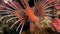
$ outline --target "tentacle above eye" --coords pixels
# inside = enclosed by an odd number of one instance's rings
[[[6,15],[2,17],[1,16],[0,21],[4,18],[6,17],[10,17],[14,15]]]
[[[16,23],[20,21],[20,20],[16,21],[10,28],[11,29]]]
[[[20,23],[17,28],[16,30],[17,32],[22,23]]]
[[[19,34],[21,34],[24,26],[24,24],[22,24],[22,26],[20,30]]]
[[[13,17],[9,19],[5,22],[7,23],[11,20],[14,19],[18,18],[17,17]]]
[[[12,11],[14,10],[10,8],[3,5],[0,5],[0,7],[5,8],[9,10],[13,10]],[[1,10],[3,10],[2,8]]]

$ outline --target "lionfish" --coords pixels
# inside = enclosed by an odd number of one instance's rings
[[[30,21],[30,29],[32,31],[34,30],[34,27],[38,27],[39,29],[41,29],[40,22],[41,22],[41,18],[43,18],[45,15],[48,15],[48,16],[53,16],[52,14],[46,14],[46,12],[52,11],[52,8],[51,7],[53,7],[54,6],[55,7],[55,3],[54,3],[55,1],[54,0],[52,1],[52,0],[34,0],[34,7],[30,7],[29,3],[28,3],[30,0],[20,0],[22,4],[24,6],[24,9],[22,8],[21,4],[19,4],[19,2],[17,2],[17,0],[2,0],[3,3],[0,4],[0,13],[1,11],[7,11],[7,12],[10,11],[11,12],[11,15],[6,15],[0,18],[0,22],[4,18],[6,17],[16,16],[16,17],[11,18],[5,22],[8,23],[11,20],[16,18],[20,19],[14,23],[13,25],[10,27],[10,29],[20,21],[19,25],[18,26],[17,28],[16,31],[18,31],[19,27],[21,26],[21,28],[19,34],[21,34],[22,30],[24,26],[24,24],[26,23],[26,21]],[[51,9],[49,9],[50,7]],[[28,17],[28,18],[27,18]],[[21,26],[22,25],[22,26]]]

